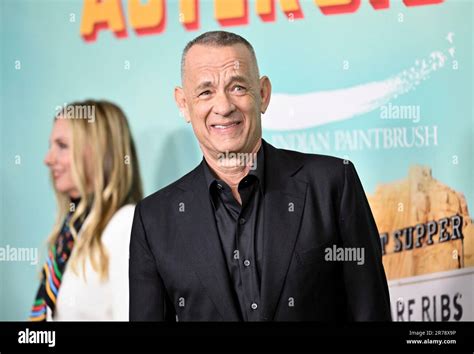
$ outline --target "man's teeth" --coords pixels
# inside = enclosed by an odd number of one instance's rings
[[[238,124],[238,122],[234,123],[226,125],[214,125],[215,128],[222,129],[228,128],[234,126]]]

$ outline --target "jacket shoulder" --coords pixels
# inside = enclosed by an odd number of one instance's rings
[[[278,149],[279,152],[286,155],[291,158],[299,160],[306,163],[314,164],[318,164],[322,166],[326,166],[331,167],[338,166],[341,164],[346,164],[350,161],[333,156],[325,155],[320,154],[306,153],[290,150]]]
[[[191,183],[199,172],[202,167],[200,163],[198,166],[179,179],[146,197],[138,203],[138,206],[141,206],[145,209],[149,208],[153,206],[155,207],[159,205],[160,203],[168,201],[177,194],[181,193],[183,189],[180,186]]]
[[[327,155],[307,153],[282,149],[276,149],[280,154],[284,155],[286,159],[295,161],[303,166],[302,170],[305,174],[323,176],[335,178],[344,178],[346,168],[353,165],[349,160]]]

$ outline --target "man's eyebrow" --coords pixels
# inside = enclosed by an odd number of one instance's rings
[[[228,82],[229,84],[235,82],[241,82],[247,84],[249,83],[249,81],[245,76],[239,75],[234,75],[232,76],[231,76]]]
[[[235,82],[239,82],[244,83],[247,85],[249,84],[249,80],[244,76],[240,75],[234,75],[230,77],[226,86],[228,86],[233,83]],[[195,90],[197,92],[208,88],[213,86],[213,83],[210,81],[204,81],[197,86]]]
[[[196,87],[195,91],[199,91],[207,88],[212,87],[212,82],[210,81],[206,81],[201,83]]]

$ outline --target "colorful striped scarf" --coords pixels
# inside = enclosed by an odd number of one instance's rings
[[[54,316],[56,301],[64,272],[74,245],[74,238],[69,227],[69,223],[73,213],[72,212],[67,215],[64,221],[62,228],[54,244],[49,248],[47,258],[42,270],[42,278],[30,315],[30,321],[47,321],[47,308],[48,306]],[[79,232],[82,223],[78,219],[74,225],[76,231]]]

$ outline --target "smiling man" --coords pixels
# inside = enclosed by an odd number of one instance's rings
[[[130,249],[130,320],[209,321],[367,321],[391,319],[388,289],[382,262],[381,247],[378,232],[361,184],[354,167],[350,162],[332,157],[276,149],[262,139],[261,116],[270,104],[271,82],[266,76],[260,77],[255,53],[250,43],[240,36],[224,31],[202,33],[185,47],[182,57],[182,86],[175,89],[176,103],[186,119],[191,124],[204,156],[203,161],[192,171],[177,181],[143,200],[136,207]],[[345,250],[364,255],[363,260],[345,257]],[[343,249],[338,255],[326,256],[334,249]]]

